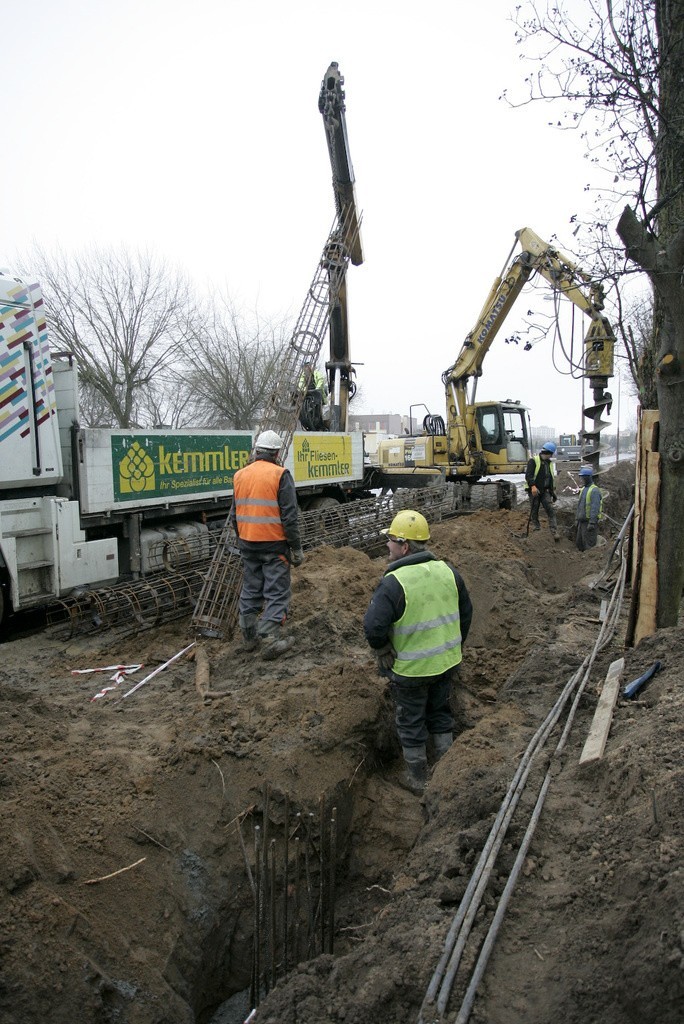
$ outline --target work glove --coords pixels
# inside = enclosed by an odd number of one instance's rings
[[[554,493],[552,496],[552,502],[555,503],[557,502],[557,495]]]
[[[533,497],[537,497],[539,495],[539,491],[537,487],[533,484],[530,489],[531,493]]]
[[[392,670],[396,657],[396,653],[392,645],[388,643],[383,647],[373,651],[377,661],[379,671],[381,675],[386,675]]]
[[[293,567],[297,567],[301,565],[305,560],[305,556],[303,551],[300,547],[299,549],[292,549],[290,553],[290,562]]]

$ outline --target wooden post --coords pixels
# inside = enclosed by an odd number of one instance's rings
[[[643,410],[640,415],[635,496],[635,507],[631,573],[632,600],[625,644],[631,646],[638,643],[643,637],[652,635],[656,630],[656,618],[658,587],[658,573],[657,552],[660,510],[660,455],[658,451],[659,412],[655,410]]]

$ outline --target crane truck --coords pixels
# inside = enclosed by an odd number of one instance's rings
[[[543,278],[557,294],[570,300],[590,319],[583,343],[583,375],[589,379],[594,395],[594,405],[583,412],[592,419],[592,428],[583,432],[585,459],[598,471],[600,431],[605,424],[600,416],[612,397],[604,389],[613,372],[615,336],[607,318],[603,315],[604,295],[602,287],[559,250],[540,238],[532,229],[526,227],[516,231],[516,240],[502,271],[493,284],[472,330],[468,333],[454,363],[441,374],[446,396],[446,421],[440,416],[425,416],[422,434],[379,443],[377,454],[378,478],[387,488],[426,486],[431,479],[450,481],[465,491],[466,498],[477,494],[477,482],[488,476],[507,476],[524,473],[530,450],[529,410],[517,401],[476,401],[477,387],[489,349],[524,286],[535,274]],[[491,504],[510,507],[513,500],[513,483],[499,479],[494,484]],[[518,243],[522,251],[512,257]]]
[[[345,433],[348,429],[349,404],[356,391],[353,366],[350,359],[347,289],[347,277],[344,273],[327,289],[330,303],[328,328],[329,340],[328,357],[325,364],[327,383],[326,390],[330,397],[329,407],[324,416],[320,392],[312,379],[302,402],[300,413],[300,421],[305,430],[326,430]],[[331,62],[323,78],[318,99],[318,109],[322,116],[332,173],[333,192],[339,233],[344,235],[349,245],[349,261],[355,266],[362,265],[364,257],[360,231],[361,219],[356,200],[355,179],[351,160],[347,130],[344,82],[337,62]]]
[[[254,442],[252,430],[166,430],[83,427],[80,423],[78,369],[72,355],[51,353],[40,285],[0,271],[0,624],[10,611],[16,612],[46,605],[77,589],[145,575],[164,567],[159,561],[179,543],[199,557],[210,552],[210,531],[222,527],[231,498],[233,473],[247,462]],[[297,433],[286,464],[293,474],[302,508],[339,488],[363,488],[365,474],[362,435]]]
[[[351,159],[347,132],[344,81],[337,62],[332,62],[324,75],[319,96],[318,106],[323,120],[332,172],[334,199],[339,222],[348,226],[347,233],[351,241],[350,262],[355,266],[361,265],[364,259],[360,230],[360,220],[355,191],[355,179]],[[329,336],[329,357],[326,364],[331,403],[330,431],[348,431],[349,404],[356,390],[350,356],[346,274],[330,313]]]
[[[255,442],[253,431],[118,429],[83,427],[80,422],[78,368],[72,355],[50,351],[43,295],[39,284],[0,271],[0,624],[9,613],[43,606],[79,590],[143,577],[173,566],[170,551],[187,549],[198,562],[213,549],[211,533],[221,531],[231,499],[233,473],[247,462]],[[285,464],[292,473],[302,511],[369,495],[362,433],[347,431],[349,401],[355,389],[349,353],[346,278],[313,295],[317,307],[329,308],[330,351],[326,366],[332,403],[331,419],[314,430],[284,430],[292,438]],[[337,220],[351,246],[350,261],[359,266],[363,258],[345,116],[343,79],[333,61],[323,77],[318,103],[323,120],[332,170]],[[312,319],[307,319],[300,334],[312,347]],[[297,387],[301,366],[295,368],[290,389]]]

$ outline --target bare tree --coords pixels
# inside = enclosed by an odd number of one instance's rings
[[[255,312],[249,317],[239,312],[228,298],[219,298],[214,301],[211,314],[207,317],[201,334],[196,340],[191,364],[186,370],[190,404],[198,421],[208,426],[227,426],[236,429],[251,429],[259,420],[265,401],[274,388],[280,363],[289,338],[286,324],[264,320]]]
[[[197,329],[197,310],[190,286],[182,275],[148,253],[94,248],[71,257],[59,252],[51,254],[37,247],[26,262],[30,273],[39,279],[44,290],[46,318],[52,335],[52,345],[76,354],[83,394],[82,415],[84,422],[125,427],[151,425],[172,384],[168,373],[183,347],[190,344]]]
[[[630,376],[634,385],[634,391],[643,409],[658,409],[657,381],[658,339],[655,329],[654,306],[652,295],[642,299],[631,302],[626,312],[619,317],[620,335]]]
[[[570,3],[559,0],[553,4],[525,3],[516,9],[517,36],[537,69],[526,80],[527,100],[561,101],[566,108],[557,126],[579,130],[593,162],[612,167],[615,173],[613,209],[627,201],[615,227],[628,261],[645,273],[653,289],[655,329],[657,340],[656,383],[660,420],[659,447],[662,467],[661,524],[658,543],[659,579],[657,626],[676,625],[684,582],[684,531],[681,527],[681,510],[684,505],[684,289],[684,88],[684,4],[670,0],[586,0]]]

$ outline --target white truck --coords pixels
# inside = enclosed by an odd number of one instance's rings
[[[162,538],[187,538],[196,550],[209,545],[209,530],[222,526],[231,500],[233,473],[247,462],[254,441],[251,431],[112,429],[80,427],[79,423],[78,369],[72,357],[51,355],[40,287],[0,272],[0,624],[9,612],[44,606],[80,588],[141,576],[152,570],[149,553]],[[363,436],[359,433],[296,433],[286,463],[293,475],[303,509],[364,494]]]

